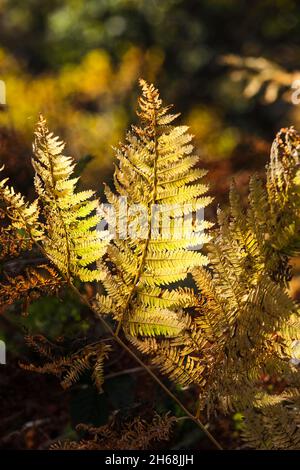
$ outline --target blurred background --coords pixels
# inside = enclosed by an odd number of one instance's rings
[[[212,190],[219,192],[228,186],[228,175],[258,168],[265,163],[271,141],[280,127],[299,123],[299,108],[291,104],[288,95],[299,65],[300,49],[300,5],[296,0],[264,0],[248,2],[241,0],[63,0],[42,1],[33,0],[0,0],[0,78],[6,82],[7,105],[0,114],[0,126],[2,137],[2,159],[5,142],[13,134],[15,148],[6,149],[18,160],[18,176],[28,192],[19,165],[27,166],[30,155],[34,124],[40,111],[48,118],[50,126],[67,141],[69,152],[77,159],[93,157],[84,174],[84,183],[100,191],[103,181],[109,179],[113,170],[114,147],[123,137],[126,129],[135,118],[136,99],[139,92],[137,82],[139,76],[155,83],[166,103],[173,103],[182,114],[182,120],[190,125],[202,160],[216,172],[211,174]],[[10,171],[17,166],[12,158]]]
[[[190,125],[202,165],[210,170],[208,177],[215,202],[205,216],[214,219],[216,205],[225,203],[230,182],[233,176],[242,193],[246,194],[249,175],[255,171],[262,172],[268,159],[271,142],[280,127],[300,124],[300,106],[292,102],[293,85],[300,77],[300,3],[293,0],[152,0],[0,0],[0,79],[6,84],[6,105],[0,105],[0,161],[5,164],[5,173],[13,179],[15,186],[30,198],[33,194],[32,173],[30,162],[34,126],[41,111],[48,120],[49,126],[67,142],[67,151],[78,160],[78,172],[82,173],[82,186],[95,188],[101,196],[104,181],[110,182],[114,166],[114,147],[123,139],[126,130],[135,119],[136,100],[139,92],[138,78],[142,77],[158,86],[165,103],[174,103],[176,111],[181,111],[180,121]],[[1,374],[1,393],[14,397],[2,418],[4,436],[0,442],[4,448],[42,448],[57,435],[72,434],[69,409],[76,410],[76,398],[63,395],[53,379],[37,378],[33,388],[31,377],[11,366],[5,377]],[[63,305],[55,297],[32,303],[29,319],[24,320],[17,311],[3,307],[0,324],[1,335],[10,345],[11,363],[23,350],[22,335],[25,329],[35,332],[42,331],[52,338],[63,334],[87,334],[89,327],[82,319],[82,309],[71,296]],[[239,416],[229,421],[225,420],[218,423],[222,439],[238,444]],[[178,436],[174,446],[193,446],[200,439],[194,429],[186,433],[188,442]],[[33,429],[23,425],[33,420],[46,419],[46,424]],[[57,417],[57,423],[49,431],[47,421],[50,412]],[[108,404],[102,404],[100,422],[105,422]],[[92,396],[91,415],[97,407]],[[77,398],[77,413],[83,401]],[[45,404],[41,396],[41,389],[45,392]],[[17,415],[15,420],[9,420],[10,414]],[[74,421],[85,421],[82,416]]]

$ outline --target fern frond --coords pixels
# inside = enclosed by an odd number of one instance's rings
[[[150,422],[140,417],[136,417],[130,421],[123,422],[120,426],[117,419],[113,419],[107,424],[98,428],[83,424],[77,425],[77,430],[85,433],[86,437],[78,442],[76,441],[67,441],[54,444],[50,449],[55,450],[143,450],[147,449],[156,442],[165,440],[169,440],[172,429],[177,418],[168,414],[161,416],[156,413]]]
[[[200,348],[199,353],[203,355],[205,363],[211,364],[215,355],[215,366],[211,368],[207,367],[207,389],[209,389],[209,400],[220,402],[228,409],[236,406],[240,410],[251,406],[254,391],[260,377],[264,374],[280,374],[286,377],[290,374],[290,363],[293,340],[297,339],[299,335],[298,305],[289,297],[286,287],[290,278],[288,256],[298,253],[300,213],[299,184],[297,177],[299,168],[300,137],[293,128],[280,130],[272,146],[270,163],[267,169],[267,181],[266,185],[255,176],[250,179],[249,204],[247,210],[243,209],[236,188],[232,185],[230,193],[230,209],[218,213],[219,227],[212,242],[208,245],[212,276],[202,268],[194,269],[194,277],[201,296],[197,316],[195,320],[203,335],[213,346]]]
[[[1,261],[8,260],[16,258],[20,255],[22,251],[31,250],[33,245],[33,241],[28,235],[12,226],[9,219],[7,222],[7,217],[4,210],[0,208],[0,257]]]
[[[104,382],[104,375],[103,370],[105,361],[111,348],[109,345],[100,342],[92,345],[88,345],[79,351],[66,356],[55,357],[55,352],[44,337],[36,337],[28,336],[26,339],[28,345],[40,355],[50,360],[39,367],[33,364],[20,364],[23,369],[33,372],[45,374],[53,374],[61,379],[61,386],[65,389],[69,388],[78,381],[85,372],[90,371],[94,382],[99,392],[102,393],[102,386]]]
[[[25,335],[24,339],[27,345],[40,356],[45,358],[48,359],[52,359],[54,354],[53,349],[53,344],[48,341],[43,335]]]
[[[43,236],[43,230],[39,221],[39,209],[38,200],[36,200],[32,203],[26,202],[23,196],[19,193],[15,191],[13,187],[7,184],[8,178],[0,180],[0,200],[4,206],[3,208],[10,221],[11,225],[15,230],[24,231],[28,239],[34,241],[40,240]],[[0,170],[1,172],[4,168],[3,166]]]
[[[4,274],[5,282],[0,282],[0,305],[10,305],[21,299],[25,299],[29,302],[38,298],[42,295],[49,295],[54,293],[62,286],[64,282],[54,268],[48,265],[40,265],[34,268],[31,267],[26,269],[24,273],[14,277]]]
[[[127,136],[126,143],[117,150],[118,165],[115,171],[114,180],[116,194],[106,186],[105,190],[108,201],[112,204],[117,219],[122,222],[127,215],[129,221],[127,234],[123,238],[121,228],[117,227],[116,239],[111,242],[105,259],[100,265],[100,269],[107,274],[102,281],[108,297],[100,294],[97,298],[99,314],[110,314],[121,324],[126,334],[133,337],[175,337],[183,333],[190,323],[184,309],[195,305],[197,301],[191,290],[182,287],[172,290],[169,284],[185,280],[193,267],[207,264],[207,258],[198,252],[188,248],[202,244],[210,238],[203,231],[211,225],[193,218],[196,210],[203,209],[212,199],[203,195],[207,192],[207,185],[198,182],[207,173],[195,167],[198,162],[198,157],[192,154],[191,136],[186,126],[172,126],[177,116],[170,114],[169,107],[163,107],[158,91],[154,87],[141,80],[142,95],[139,100],[139,126],[134,126]],[[142,205],[145,210],[142,222],[136,213],[130,211],[133,204]],[[190,233],[185,233],[181,225],[184,216],[191,221]],[[127,198],[128,209],[124,211],[119,204],[119,195]],[[143,237],[132,235],[131,229],[139,229],[147,226]],[[111,215],[104,206],[101,210],[103,216],[109,223]]]
[[[242,437],[246,441],[246,445],[257,450],[294,450],[300,448],[300,399],[298,390],[289,390],[278,395],[260,394],[256,399],[254,408],[246,410],[245,415],[242,433]]]
[[[79,357],[73,357],[69,362],[67,370],[61,383],[62,387],[65,389],[69,388],[78,381],[80,377],[85,371],[89,370],[91,366],[90,361],[90,353],[88,353]]]
[[[133,336],[171,336],[171,337],[179,335],[188,325],[188,318],[180,318],[176,312],[168,309],[160,309],[156,307],[149,309],[145,312],[144,308],[136,308],[133,314],[126,319],[125,328],[128,333]]]
[[[298,254],[300,249],[299,237],[300,231],[300,219],[299,215],[300,199],[299,191],[300,179],[300,148],[299,135],[293,127],[287,129],[283,129],[278,133],[272,146],[270,163],[267,172],[267,188],[269,197],[271,222],[276,227],[276,231],[270,234],[270,242],[274,249],[289,256],[293,256]]]
[[[71,157],[63,155],[64,144],[48,130],[45,119],[41,116],[35,132],[34,156],[32,163],[36,173],[35,178],[35,187],[43,208],[43,213],[46,219],[46,236],[43,242],[43,247],[50,259],[67,278],[77,277],[84,281],[101,280],[101,271],[88,267],[101,258],[105,250],[105,242],[101,240],[96,228],[99,218],[92,214],[97,207],[97,201],[90,200],[94,193],[90,191],[75,192],[78,178],[74,178],[73,174],[75,165]]]
[[[98,349],[96,359],[93,368],[92,377],[95,385],[99,393],[102,393],[103,391],[102,387],[104,383],[104,362],[108,357],[108,355],[111,349],[109,345],[104,344],[100,344]]]
[[[104,382],[103,368],[105,359],[108,357],[108,354],[111,349],[109,345],[101,343],[92,346],[87,346],[79,353],[81,354],[76,353],[71,356],[69,360],[69,367],[63,371],[64,375],[61,385],[65,389],[70,387],[79,380],[80,377],[85,371],[92,370],[92,377],[99,392],[102,392],[102,386]]]
[[[140,339],[131,335],[129,339],[136,348],[144,354],[149,356],[153,365],[159,368],[161,372],[167,376],[176,383],[182,386],[187,386],[193,384],[204,386],[206,381],[204,371],[205,373],[206,364],[204,358],[199,355],[199,349],[204,349],[203,338],[201,338],[201,333],[197,328],[195,324],[189,324],[189,329],[186,329],[185,333],[173,338],[161,340],[154,338],[149,338]]]

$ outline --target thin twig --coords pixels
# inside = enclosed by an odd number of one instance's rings
[[[117,377],[124,375],[137,373],[142,371],[145,372],[145,369],[142,367],[134,367],[136,368],[131,368],[122,370],[117,372],[115,372],[108,374],[105,376],[105,380]]]

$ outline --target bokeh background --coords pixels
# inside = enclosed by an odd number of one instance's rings
[[[229,184],[233,176],[242,193],[246,195],[249,175],[255,171],[262,172],[267,161],[272,140],[280,127],[300,124],[300,106],[292,103],[292,83],[300,77],[300,4],[295,0],[121,0],[0,0],[0,79],[6,83],[6,105],[0,106],[0,161],[5,164],[5,172],[29,198],[33,196],[32,173],[30,162],[34,126],[40,112],[46,116],[50,127],[67,142],[68,153],[76,158],[83,186],[95,188],[102,195],[103,183],[111,180],[114,164],[114,147],[122,140],[129,125],[134,122],[139,76],[156,84],[166,103],[173,103],[181,115],[180,120],[190,126],[201,161],[201,165],[209,169],[208,177],[215,202],[207,212],[207,217],[214,220],[216,205],[226,203]],[[1,403],[8,402],[7,407],[2,407],[0,444],[4,448],[44,448],[56,438],[74,434],[74,423],[92,420],[95,424],[104,423],[111,410],[129,406],[128,400],[136,403],[135,389],[147,401],[137,386],[131,386],[136,377],[122,376],[108,387],[101,399],[86,388],[65,395],[53,379],[28,375],[18,369],[16,359],[25,353],[23,338],[24,331],[42,332],[51,337],[92,334],[81,308],[71,295],[62,304],[57,298],[47,298],[31,304],[29,317],[24,318],[14,309],[2,308],[0,318],[1,337],[8,343],[10,362],[4,372],[0,369]],[[228,418],[219,418],[216,424],[221,440],[233,448],[238,446],[239,415]],[[184,425],[172,444],[176,448],[206,445],[199,437],[198,431]],[[160,407],[167,410],[172,405],[162,400]]]

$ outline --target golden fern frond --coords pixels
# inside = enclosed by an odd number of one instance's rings
[[[283,129],[278,133],[272,146],[270,163],[267,169],[267,187],[270,205],[270,213],[271,217],[270,222],[276,227],[276,231],[270,233],[270,242],[276,251],[291,256],[299,254],[300,248],[300,196],[299,192],[300,180],[300,140],[299,135],[293,127],[289,128]]]
[[[45,218],[46,236],[43,242],[43,247],[50,259],[67,278],[77,277],[84,281],[90,281],[102,279],[100,271],[89,267],[102,256],[105,250],[105,242],[100,239],[100,235],[96,228],[99,220],[98,216],[92,214],[98,206],[98,200],[90,200],[94,193],[90,191],[75,192],[78,178],[72,177],[75,165],[71,157],[63,155],[64,144],[48,130],[45,119],[41,116],[35,132],[34,156],[32,163],[36,173],[35,178],[35,187],[42,205]]]
[[[206,380],[205,375],[206,364],[203,355],[199,355],[199,351],[209,344],[200,335],[201,332],[193,322],[185,332],[178,336],[171,339],[167,339],[145,338],[141,339],[133,336],[129,337],[132,344],[140,351],[144,354],[149,356],[153,365],[159,368],[161,372],[169,377],[173,381],[182,386],[187,386],[193,384],[204,386]],[[204,340],[206,345],[202,344]]]
[[[78,441],[71,441],[59,442],[51,446],[50,450],[144,450],[152,446],[157,442],[169,440],[172,429],[177,418],[168,414],[161,416],[155,413],[152,421],[147,421],[139,416],[129,421],[119,424],[116,418],[111,419],[109,423],[98,428],[83,424],[77,425],[77,430],[86,434],[88,436]]]
[[[25,299],[27,303],[38,298],[42,295],[50,295],[57,292],[64,282],[54,268],[48,265],[40,265],[34,268],[30,267],[26,268],[24,273],[13,277],[4,273],[5,282],[0,282],[0,305],[10,305],[21,299]]]
[[[175,336],[188,326],[188,319],[183,316],[180,318],[177,312],[173,312],[168,309],[159,309],[155,307],[154,309],[148,308],[146,313],[144,309],[138,308],[128,317],[128,333],[132,336]]]
[[[2,203],[4,212],[9,218],[11,226],[17,231],[23,231],[28,239],[34,241],[40,240],[43,236],[43,231],[40,223],[39,222],[39,211],[38,200],[36,200],[32,203],[26,202],[23,196],[19,193],[15,191],[13,187],[8,185],[8,178],[0,180],[0,202]],[[1,167],[0,171],[3,171],[4,167]]]
[[[260,394],[256,399],[255,406],[251,409],[244,411],[244,420],[242,432],[242,436],[245,441],[247,446],[259,450],[299,450],[300,446],[300,399],[298,390],[288,390],[278,395]]]
[[[255,176],[251,178],[249,185],[249,202],[247,210],[243,209],[236,187],[232,185],[230,193],[230,208],[219,212],[218,217],[219,227],[216,231],[213,242],[208,245],[208,254],[212,271],[211,275],[201,267],[194,270],[194,277],[201,296],[197,315],[195,320],[203,335],[212,345],[198,350],[207,365],[211,364],[215,355],[215,367],[207,367],[205,374],[210,400],[222,402],[225,408],[239,407],[239,409],[250,406],[253,399],[253,391],[262,374],[289,374],[293,341],[299,338],[299,308],[289,296],[286,288],[291,275],[287,257],[299,252],[300,229],[299,166],[300,137],[293,128],[280,130],[272,146],[270,162],[267,171],[267,181],[266,185]]]
[[[198,303],[190,290],[182,288],[171,290],[170,283],[184,281],[193,267],[207,264],[206,257],[191,247],[203,244],[209,238],[203,231],[211,225],[195,216],[195,212],[208,204],[212,198],[205,196],[207,185],[198,183],[199,178],[203,177],[206,172],[195,167],[199,158],[192,154],[191,136],[186,126],[172,126],[177,116],[169,113],[170,107],[164,107],[157,91],[154,87],[141,80],[142,95],[139,100],[139,126],[134,126],[128,134],[126,143],[117,150],[118,165],[114,175],[115,194],[106,186],[106,196],[113,209],[109,211],[105,205],[100,209],[103,218],[110,224],[116,218],[119,222],[116,232],[116,236],[107,250],[107,256],[100,265],[100,269],[106,273],[103,284],[108,296],[102,295],[97,296],[98,310],[100,314],[109,314],[121,324],[126,334],[133,336],[175,337],[181,334],[189,325],[189,319],[183,310]],[[184,217],[190,220],[190,233],[186,232],[182,224]],[[125,217],[129,218],[125,236],[123,232]],[[123,204],[126,197],[127,209]]]
[[[199,384],[203,386],[205,382],[204,374],[205,368],[201,363],[201,358],[194,356],[190,353],[186,355],[177,347],[172,345],[172,343],[165,341],[165,343],[160,343],[158,351],[153,358],[152,363],[159,368],[161,372],[169,377],[174,382],[184,387],[193,384]]]

